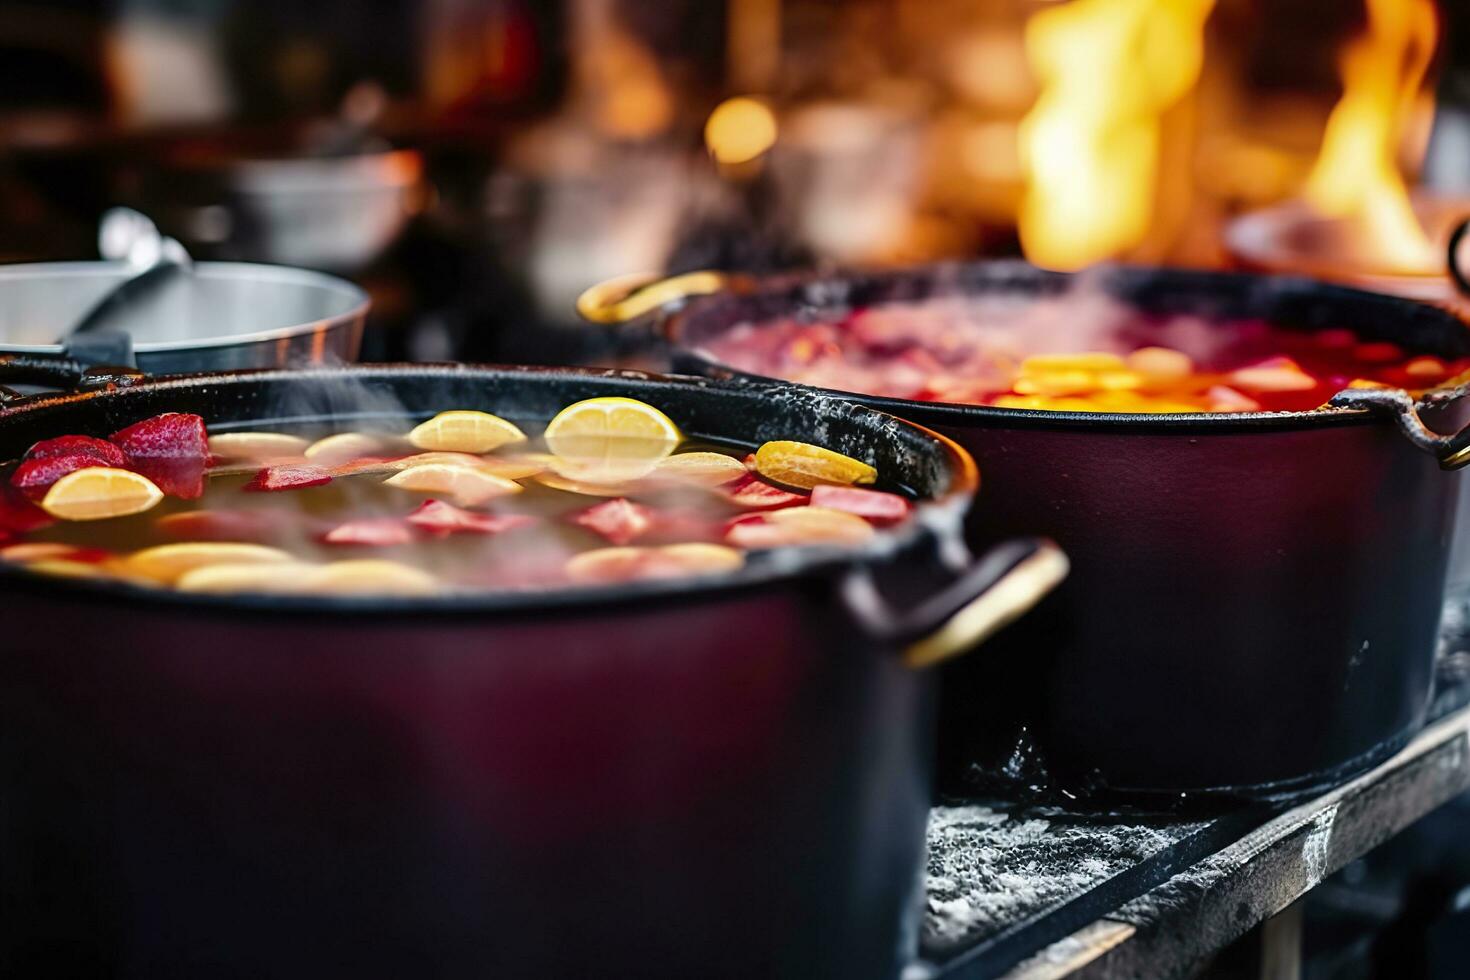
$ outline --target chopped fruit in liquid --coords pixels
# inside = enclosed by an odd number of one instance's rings
[[[413,446],[423,450],[450,451],[479,454],[486,453],[511,443],[524,442],[526,437],[516,425],[495,415],[479,411],[447,411],[439,414],[413,429],[408,437]]]
[[[89,456],[98,460],[104,465],[119,468],[127,468],[128,460],[122,449],[110,442],[90,436],[63,436],[37,442],[26,453],[24,460],[31,460],[78,455]]]
[[[38,501],[45,497],[47,490],[62,477],[81,469],[107,466],[93,456],[82,454],[71,455],[34,458],[25,461],[15,468],[10,479],[11,485],[22,492],[29,499]]]
[[[580,403],[561,436],[580,446],[590,419],[612,462],[594,474],[640,473],[627,481],[574,480],[553,468],[566,460],[529,444],[499,454],[437,448],[415,453],[404,436],[348,434],[333,444],[330,433],[251,431],[210,438],[191,416],[165,415],[123,429],[120,442],[154,455],[124,455],[125,468],[99,465],[124,447],[62,436],[37,445],[40,455],[0,469],[0,561],[45,573],[117,581],[138,587],[215,594],[412,597],[497,590],[536,590],[729,573],[744,566],[750,551],[794,546],[855,547],[911,514],[913,505],[901,494],[852,486],[878,477],[866,463],[804,443],[771,443],[756,452],[686,441],[660,411],[625,398]],[[66,473],[42,486],[39,507],[9,481],[45,471],[43,463]],[[178,468],[201,486],[155,485],[139,470]],[[750,468],[763,465],[793,483],[781,488]],[[382,549],[395,560],[357,559],[352,549]],[[370,453],[343,459],[352,446]],[[405,490],[434,497],[415,501]]]

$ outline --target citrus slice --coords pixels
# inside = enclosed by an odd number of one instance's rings
[[[208,447],[211,454],[228,459],[266,460],[301,456],[308,446],[307,440],[283,433],[267,432],[239,432],[215,435],[208,438]]]
[[[404,443],[399,437],[357,432],[344,432],[325,437],[307,446],[303,452],[305,458],[319,465],[330,466],[341,465],[366,456],[377,456],[395,450]]]
[[[433,451],[388,461],[382,464],[386,469],[398,471],[416,466],[432,463],[441,463],[477,469],[510,480],[518,480],[539,474],[547,469],[548,462],[534,454],[501,457],[497,456],[484,456],[459,452]]]
[[[746,475],[748,471],[744,463],[734,457],[714,452],[697,451],[671,455],[658,464],[651,475],[656,479],[707,487],[715,487],[730,483]]]
[[[292,562],[292,556],[285,551],[257,544],[229,542],[189,542],[156,546],[133,553],[124,560],[123,568],[131,574],[171,584],[190,571],[211,565],[276,564]]]
[[[310,592],[315,584],[317,568],[309,564],[294,562],[273,563],[225,563],[202,566],[186,572],[174,582],[175,589],[186,592],[223,594],[246,593],[279,594],[300,594]]]
[[[384,481],[386,485],[410,491],[448,496],[459,506],[475,506],[497,497],[521,492],[523,488],[516,482],[472,467],[446,463],[426,463],[407,468]]]
[[[448,411],[439,414],[413,429],[408,438],[415,447],[427,450],[452,451],[471,453],[486,453],[507,444],[525,441],[525,434],[513,423],[494,415],[479,411]]]
[[[589,483],[620,483],[646,476],[682,442],[682,435],[672,421],[658,409],[641,401],[624,397],[600,397],[579,402],[565,408],[548,425],[543,436],[554,458],[553,468],[564,477]]]
[[[772,441],[760,446],[755,455],[755,469],[763,476],[785,485],[808,489],[820,484],[834,484],[841,485],[874,483],[878,472],[868,464],[822,447],[794,441]]]
[[[734,571],[743,565],[744,557],[738,550],[720,545],[697,543],[689,543],[659,547],[612,547],[583,552],[569,559],[563,570],[571,581],[582,584],[606,584],[641,580],[674,578]]]
[[[60,558],[50,558],[30,562],[25,565],[27,570],[57,577],[87,579],[96,579],[109,577],[97,565]]]
[[[744,565],[745,557],[739,550],[721,545],[706,543],[683,543],[658,548],[660,560],[672,563],[683,573],[691,575],[710,574],[735,571]]]
[[[141,513],[155,506],[163,497],[162,491],[146,477],[126,470],[104,467],[91,467],[68,473],[50,487],[40,506],[53,517],[71,521],[90,521]]]
[[[313,592],[332,595],[382,595],[411,596],[432,594],[438,590],[438,582],[433,576],[423,570],[396,562],[381,560],[352,560],[331,563],[321,567],[314,573],[311,588]]]
[[[552,489],[583,495],[605,497],[619,497],[631,495],[639,489],[637,483],[595,483],[581,481],[563,476],[555,472],[543,472],[535,476],[536,481]]]
[[[755,549],[811,545],[828,545],[849,546],[863,544],[875,534],[874,528],[863,518],[847,512],[821,507],[807,506],[786,509],[738,518],[730,523],[725,541],[742,548]]]
[[[71,557],[82,550],[74,545],[56,542],[27,542],[0,548],[0,560],[19,563],[24,563],[57,559],[76,560]]]

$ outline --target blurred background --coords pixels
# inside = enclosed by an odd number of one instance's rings
[[[1318,214],[1350,217],[1362,230],[1351,236],[1384,268],[1412,271],[1438,262],[1433,215],[1414,215],[1408,188],[1470,194],[1470,4],[1424,0],[641,0],[107,0],[5,1],[0,21],[0,260],[95,258],[97,217],[112,203],[140,208],[199,256],[279,262],[331,270],[364,283],[376,300],[367,357],[566,360],[577,341],[570,310],[576,293],[593,282],[630,271],[906,263],[953,257],[1020,255],[1062,269],[1110,259],[1215,266],[1231,262],[1225,232],[1232,217],[1283,201],[1307,201]]]

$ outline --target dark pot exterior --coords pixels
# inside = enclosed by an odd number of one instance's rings
[[[912,630],[882,631],[848,586],[936,566],[934,551],[957,546],[975,475],[967,456],[932,434],[810,392],[594,372],[442,367],[201,376],[37,402],[0,412],[0,460],[55,432],[103,433],[162,410],[199,411],[217,431],[269,421],[364,417],[391,409],[416,418],[450,406],[539,419],[580,398],[621,393],[664,407],[693,436],[738,440],[804,436],[864,454],[932,502],[909,529],[870,554],[814,554],[718,579],[560,593],[386,601],[202,597],[40,577],[0,567],[0,601],[8,610],[0,685],[0,975],[34,977],[773,977],[892,978],[914,949],[924,824],[931,795],[933,674],[905,667],[899,655]],[[1008,574],[980,562],[938,594],[975,597]],[[1019,545],[997,556],[1005,566],[1035,550]]]
[[[1174,799],[1200,794],[1276,797],[1304,792],[1360,770],[1398,749],[1423,724],[1461,480],[1402,438],[1391,421],[1363,412],[1169,419],[1013,411],[848,394],[857,401],[944,432],[975,455],[985,479],[967,528],[973,547],[1012,533],[1041,533],[1055,539],[1073,561],[1073,575],[1027,621],[943,674],[940,714],[940,786],[952,795],[1064,791],[1066,800]],[[1302,280],[1133,268],[1113,270],[1092,284],[1147,310],[1268,319],[1287,327],[1344,327],[1414,348],[1460,357],[1470,348],[1470,335],[1452,314],[1420,304]],[[661,320],[677,368],[717,375],[732,373],[698,352],[702,342],[736,322],[944,294],[1054,296],[1070,288],[1071,278],[1015,263],[978,263],[932,269],[758,283],[692,302]],[[1441,424],[1463,424],[1461,407],[1440,410]]]

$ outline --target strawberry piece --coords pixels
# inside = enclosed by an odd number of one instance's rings
[[[412,530],[398,518],[369,518],[344,523],[327,532],[322,539],[325,543],[382,547],[388,547],[409,544],[413,539]]]
[[[307,464],[290,464],[263,467],[243,489],[247,491],[260,492],[274,492],[323,485],[331,482],[333,478],[332,472],[324,468]]]
[[[203,493],[207,461],[205,457],[179,457],[175,458],[161,457],[132,457],[128,468],[148,478],[167,495],[183,499],[198,499]]]
[[[745,510],[770,510],[800,505],[806,503],[808,498],[804,495],[781,489],[765,482],[751,473],[719,488],[724,496],[733,504]]]
[[[624,545],[643,535],[653,527],[656,514],[649,508],[623,498],[615,498],[591,507],[572,516],[572,522],[598,534],[615,545]]]
[[[123,450],[129,458],[135,460],[147,458],[195,459],[206,465],[210,457],[204,423],[199,415],[184,413],[163,413],[120,430],[110,437],[110,441]]]
[[[655,545],[698,542],[715,543],[723,541],[723,529],[722,522],[706,514],[695,511],[676,511],[655,511],[653,526],[639,538],[641,543]]]
[[[911,512],[912,506],[906,498],[896,494],[853,487],[830,485],[819,485],[813,488],[810,499],[811,505],[843,511],[862,517],[876,524],[891,524],[904,520]]]
[[[460,533],[496,534],[537,523],[534,517],[523,515],[491,515],[465,510],[448,503],[432,499],[426,501],[406,518],[409,523],[426,532],[441,535]]]
[[[32,500],[39,500],[44,497],[50,486],[63,477],[78,470],[103,465],[96,457],[84,454],[69,455],[27,460],[16,467],[11,476],[11,484]]]
[[[47,527],[55,523],[55,519],[33,503],[20,490],[5,484],[0,484],[0,529],[17,534],[24,534]]]
[[[125,469],[128,465],[127,457],[119,447],[107,441],[90,436],[76,435],[66,435],[35,443],[25,454],[25,460],[46,459],[77,455],[91,456],[99,461],[99,465]]]

